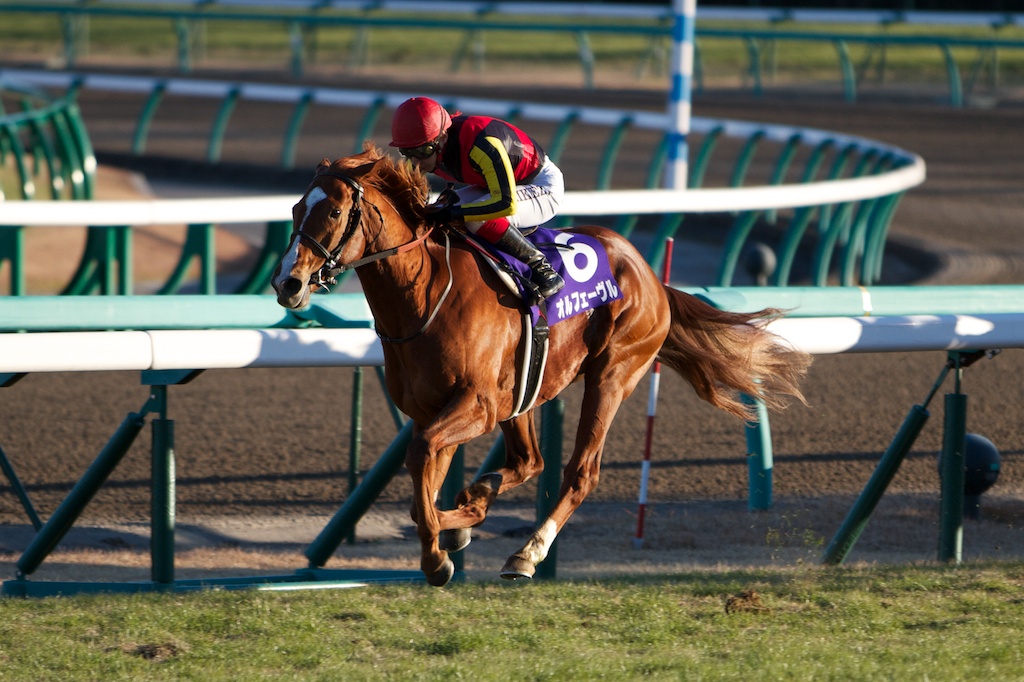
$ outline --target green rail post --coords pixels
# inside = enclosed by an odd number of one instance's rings
[[[10,483],[33,527],[38,532],[42,527],[42,522],[32,503],[24,486],[17,475],[7,456],[2,447],[0,447],[0,468]]]
[[[761,399],[744,394],[740,396],[744,403],[756,409],[757,421],[745,423],[748,470],[748,507],[750,511],[768,510],[772,507],[773,485],[773,451],[770,425],[767,408]]]
[[[218,163],[221,159],[223,141],[230,118],[233,112],[240,94],[240,88],[236,86],[231,88],[222,102],[215,119],[210,135],[207,156],[207,163]]]
[[[567,140],[575,123],[579,117],[579,112],[573,111],[568,114],[559,124],[553,136],[548,148],[548,154],[552,161],[557,163],[565,146]]]
[[[305,51],[304,30],[304,23],[297,21],[291,21],[288,26],[289,30],[290,64],[291,75],[296,78],[300,78],[303,76]]]
[[[818,229],[819,235],[812,260],[812,281],[815,286],[826,286],[833,252],[843,228],[843,217],[849,212],[843,210],[841,205],[822,206],[819,212],[819,222]],[[856,143],[850,143],[837,152],[828,175],[830,181],[842,176],[848,164],[851,156],[857,149]]]
[[[144,152],[151,124],[164,95],[167,87],[166,81],[159,81],[153,87],[146,100],[138,118],[132,144],[132,155],[141,156]]]
[[[268,223],[261,252],[246,279],[233,293],[240,294],[256,294],[269,290],[271,277],[281,258],[290,244],[292,228],[291,220],[275,221]]]
[[[950,104],[955,107],[961,107],[963,104],[963,94],[961,77],[958,65],[952,53],[951,49],[947,43],[942,43],[938,46],[942,52],[947,70],[947,74],[949,89]]]
[[[290,170],[295,168],[295,157],[299,135],[314,95],[312,91],[306,90],[297,101],[291,115],[283,142],[280,163],[283,168]]]
[[[849,103],[854,103],[856,100],[856,75],[849,54],[847,46],[845,41],[840,39],[833,41],[839,60],[841,76],[844,88],[844,100]]]
[[[748,75],[752,78],[753,82],[752,91],[755,96],[760,96],[763,94],[761,70],[761,51],[757,38],[751,37],[745,37],[744,42],[746,46],[749,59]]]
[[[367,109],[359,128],[353,147],[353,153],[358,153],[362,151],[362,145],[364,140],[371,138],[386,99],[382,97],[377,97]]]
[[[365,25],[360,25],[355,29],[349,51],[349,57],[346,64],[346,68],[353,69],[365,66],[368,60],[369,46],[369,27]]]
[[[161,295],[170,295],[175,294],[181,289],[187,278],[194,259],[198,259],[200,263],[200,292],[207,295],[216,293],[216,274],[215,237],[213,224],[192,224],[187,226],[186,237],[181,250],[181,254],[175,267],[157,293]]]
[[[868,522],[871,515],[895,474],[919,435],[929,416],[928,406],[942,384],[951,368],[951,363],[947,361],[924,401],[919,405],[914,405],[908,413],[896,435],[882,456],[867,484],[837,533],[833,538],[822,557],[822,564],[838,564],[843,562],[852,550]]]
[[[625,116],[619,121],[610,134],[600,163],[596,185],[596,189],[606,189],[610,187],[612,172],[626,132],[632,124],[632,116]]]
[[[347,498],[344,504],[306,549],[304,553],[309,560],[310,568],[322,567],[387,485],[402,468],[408,446],[411,440],[414,423],[410,420],[369,471],[355,492]]]
[[[190,73],[192,69],[192,38],[191,33],[192,31],[189,19],[182,17],[177,17],[174,22],[177,41],[178,68],[181,73]]]
[[[6,260],[9,264],[8,278],[9,284],[9,295],[14,296],[22,296],[26,294],[25,275],[24,265],[25,261],[25,228],[21,226],[13,226],[0,228],[0,265]],[[0,200],[2,200],[2,192],[0,192]]]
[[[786,267],[786,275],[778,281],[788,283],[789,275],[799,244],[802,240],[807,227],[817,207],[811,206],[796,208],[795,214],[788,227],[779,248],[779,270]],[[823,162],[825,153],[834,146],[834,142],[830,137],[817,144],[805,163],[800,182],[804,184],[814,181]],[[778,211],[766,212],[770,222],[774,222]],[[802,138],[798,135],[790,137],[790,142],[797,142]],[[789,155],[787,165],[793,156]],[[779,182],[784,178],[784,173]]]
[[[47,128],[52,126],[52,113],[46,113],[39,116],[34,116],[28,121],[32,132],[36,150],[33,154],[37,165],[41,161],[45,163],[49,177],[51,199],[56,200],[60,198],[64,187],[63,178],[60,173],[57,152],[53,142],[47,132]],[[0,189],[0,196],[2,196],[2,189]]]
[[[151,563],[151,575],[153,582],[160,584],[173,584],[175,577],[175,496],[176,492],[173,420],[167,419],[167,385],[151,386],[151,394],[159,416],[152,421],[151,482],[151,537],[150,541]]]
[[[562,441],[565,405],[563,399],[557,398],[546,403],[541,407],[542,417],[540,439],[544,462],[544,469],[538,478],[537,505],[537,527],[549,517],[558,499],[562,470]],[[547,556],[536,568],[535,576],[539,579],[554,579],[556,575],[558,542],[557,537],[552,543]]]
[[[578,46],[578,52],[584,79],[584,88],[589,89],[594,89],[594,70],[595,64],[594,53],[588,35],[585,31],[577,31],[574,33]]]
[[[59,543],[129,449],[144,425],[144,414],[130,412],[91,465],[79,480],[61,504],[38,533],[17,562],[18,577],[32,574]]]
[[[966,436],[967,396],[961,392],[962,366],[960,353],[955,351],[950,355],[954,365],[955,392],[945,396],[945,410],[942,452],[939,464],[941,481],[940,526],[938,560],[960,564],[962,552]]]
[[[71,199],[88,199],[93,197],[89,194],[90,188],[86,181],[85,162],[84,152],[77,145],[70,128],[70,117],[66,110],[57,111],[52,120],[59,155],[62,161],[61,170],[65,180],[70,186]]]
[[[352,400],[350,415],[349,464],[348,471],[348,496],[352,495],[358,486],[359,480],[360,459],[362,438],[362,419],[363,397],[363,367],[355,367],[353,373]],[[355,526],[353,525],[348,534],[347,539],[348,544],[355,544],[356,540]]]
[[[20,192],[24,200],[32,200],[35,196],[35,185],[30,172],[26,163],[27,155],[20,139],[16,126],[12,123],[4,123],[0,128],[0,149],[8,145],[14,159],[20,183]],[[0,151],[0,159],[4,155]]]
[[[449,71],[454,74],[460,71],[463,63],[467,57],[472,57],[473,70],[479,72],[483,71],[486,48],[483,31],[479,29],[472,29],[466,31],[462,42],[455,52],[449,66]]]
[[[865,528],[875,507],[898,470],[901,463],[917,438],[929,416],[928,410],[923,405],[914,405],[908,413],[896,435],[882,456],[869,481],[823,555],[821,563],[834,565],[842,563],[846,559]]]
[[[900,192],[880,198],[869,227],[863,260],[861,283],[865,285],[872,285],[879,281],[881,277],[884,256],[885,244],[894,213],[903,196],[904,192]]]

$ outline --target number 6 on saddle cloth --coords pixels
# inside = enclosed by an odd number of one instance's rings
[[[622,298],[622,294],[612,273],[604,247],[592,237],[546,228],[536,228],[523,235],[540,249],[554,269],[561,275],[566,284],[558,293],[538,305],[535,293],[536,286],[531,282],[529,266],[469,233],[459,233],[483,255],[486,263],[491,266],[509,289],[523,300],[528,312],[523,314],[523,341],[520,353],[520,377],[513,417],[532,409],[537,396],[547,359],[549,326]]]

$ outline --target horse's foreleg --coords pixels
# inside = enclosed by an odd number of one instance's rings
[[[439,545],[440,520],[435,502],[439,488],[437,482],[438,476],[443,480],[438,453],[432,453],[428,442],[417,428],[410,443],[406,459],[406,464],[413,482],[413,496],[412,515],[421,544],[421,568],[429,584],[436,586],[442,586],[448,583],[454,574],[454,565],[446,552]]]
[[[498,495],[525,482],[538,475],[544,466],[538,443],[532,412],[500,424],[505,440],[505,464],[495,471],[485,473],[458,494],[456,501],[456,509],[441,513],[441,547],[449,551],[459,551],[467,546],[472,538],[470,529],[483,523],[492,504]]]
[[[406,464],[413,481],[413,515],[421,545],[421,567],[429,583],[436,586],[444,585],[452,578],[454,567],[448,555],[449,542],[439,542],[439,534],[446,528],[451,528],[452,512],[440,512],[436,503],[456,447],[477,437],[494,426],[493,418],[489,416],[488,405],[480,400],[477,391],[467,391],[448,405],[429,426],[415,429],[407,453]]]

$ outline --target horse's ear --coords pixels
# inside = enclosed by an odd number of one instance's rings
[[[316,170],[316,174],[318,175],[329,169],[332,165],[330,160],[325,157],[321,161],[318,165]]]

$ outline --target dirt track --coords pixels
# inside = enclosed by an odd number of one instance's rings
[[[912,405],[924,399],[946,359],[943,353],[826,356],[817,360],[805,385],[811,407],[797,406],[773,418],[776,508],[768,514],[747,512],[745,444],[741,425],[698,401],[676,376],[664,375],[654,445],[648,555],[630,554],[646,409],[646,381],[620,412],[607,446],[601,484],[567,531],[559,559],[568,571],[652,570],[751,563],[813,561],[836,528]],[[345,498],[352,370],[213,371],[170,391],[170,413],[176,424],[179,524],[206,528],[186,535],[198,546],[258,544],[282,555],[266,563],[302,566],[297,550]],[[1024,132],[1017,107],[957,110],[928,104],[875,102],[852,106],[817,100],[772,98],[760,101],[720,94],[695,101],[697,115],[780,122],[829,129],[893,143],[925,157],[930,179],[903,200],[893,224],[893,237],[938,255],[943,267],[920,273],[920,283],[1024,283],[1024,252],[1019,235],[1024,208]],[[0,441],[44,518],[53,511],[127,413],[140,409],[148,394],[135,373],[34,375],[0,392]],[[1002,476],[985,501],[983,521],[968,524],[964,548],[968,556],[1024,556],[1024,437],[1020,417],[1024,352],[1007,351],[966,371],[963,386],[970,399],[968,430],[989,437],[1002,452]],[[938,480],[935,457],[941,446],[942,393],[953,390],[948,382],[931,405],[932,416],[852,558],[889,561],[932,560],[937,534]],[[145,547],[144,523],[149,514],[149,436],[145,433],[88,509],[81,525],[113,529],[80,540],[87,545]],[[385,524],[363,534],[390,538],[338,552],[370,562],[394,556],[401,565],[415,566],[416,544],[408,536],[403,509],[410,489],[402,474],[388,487],[379,509]],[[395,433],[374,374],[368,371],[363,433],[364,471]],[[480,529],[479,539],[498,546],[496,557],[519,547],[501,532],[526,523],[535,489],[529,486],[498,502],[495,514],[512,516]],[[9,487],[0,488],[0,551],[20,552],[27,540],[25,517]],[[94,102],[83,96],[83,110],[98,150],[119,152],[109,132],[117,128],[118,98]],[[313,116],[308,124],[308,157],[321,157],[336,129]],[[567,454],[579,391],[566,395]],[[623,92],[600,97],[652,103],[658,95]],[[469,472],[489,444],[483,442],[467,450]],[[613,551],[631,558],[626,562],[590,563]],[[248,555],[227,560],[244,568],[261,562]],[[494,574],[502,560],[482,559],[480,568]],[[235,121],[260,120],[260,112],[239,112]]]

